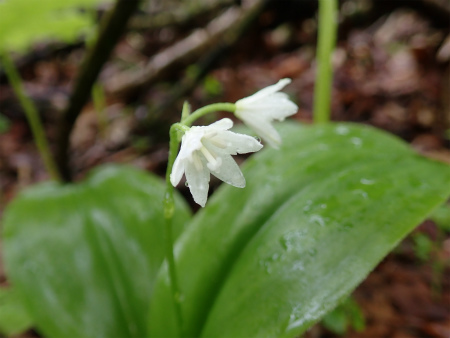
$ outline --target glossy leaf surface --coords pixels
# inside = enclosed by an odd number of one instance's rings
[[[7,208],[4,221],[4,250],[7,273],[39,330],[48,337],[146,337],[146,320],[154,279],[164,257],[164,220],[162,210],[162,199],[165,187],[161,180],[135,169],[109,166],[96,171],[84,183],[63,186],[49,183],[36,186],[19,195]],[[179,234],[190,215],[186,205],[177,198],[177,211],[174,221],[175,235]]]
[[[243,171],[247,181],[245,190],[223,185],[208,202],[206,207],[194,219],[177,243],[177,262],[182,291],[184,323],[182,330],[177,327],[171,305],[167,272],[163,269],[158,278],[150,313],[150,333],[155,337],[199,336],[206,337],[295,337],[302,333],[353,290],[395,245],[436,207],[447,199],[450,192],[450,169],[447,165],[426,159],[418,155],[403,142],[388,134],[369,127],[347,124],[302,127],[296,124],[287,124],[280,130],[285,144],[279,151],[270,149],[261,152],[247,162]]]

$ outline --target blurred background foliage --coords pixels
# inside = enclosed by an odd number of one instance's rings
[[[69,0],[65,1],[45,0],[5,0],[0,2],[0,49],[4,51],[28,52],[33,43],[43,39],[61,41],[68,43],[72,43],[77,39],[86,34],[95,26],[96,20],[96,12],[93,8],[101,3],[111,3],[113,0]]]

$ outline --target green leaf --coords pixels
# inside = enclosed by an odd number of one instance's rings
[[[430,218],[435,222],[439,229],[443,230],[444,231],[450,232],[450,205],[446,204],[443,204],[430,215]]]
[[[424,262],[430,259],[430,256],[433,249],[433,241],[426,235],[422,233],[417,233],[412,236],[412,237],[414,245],[414,250],[415,254],[420,260]]]
[[[349,298],[345,304],[346,310],[350,320],[350,324],[353,329],[359,332],[361,332],[366,328],[364,314],[359,306],[353,299]]]
[[[450,194],[450,168],[446,165],[418,156],[403,142],[388,134],[369,127],[349,124],[333,124],[302,127],[291,122],[282,129],[284,144],[280,150],[268,149],[259,153],[247,162],[243,171],[248,183],[244,190],[224,185],[213,196],[188,226],[176,245],[178,274],[183,299],[182,308],[184,323],[182,335],[191,337],[296,337],[333,308],[359,284],[384,256],[409,232]],[[150,334],[155,337],[180,337],[180,330],[175,323],[166,268],[164,266],[158,277],[149,318]]]
[[[7,273],[28,311],[43,334],[50,337],[146,337],[146,319],[155,277],[164,257],[163,236],[165,226],[162,210],[162,200],[166,186],[161,180],[135,169],[119,167],[106,167],[94,172],[84,183],[73,185],[43,184],[34,187],[18,196],[6,209],[4,223],[4,251]],[[175,236],[179,234],[190,215],[186,205],[177,198],[177,210],[173,223]]]
[[[349,322],[349,318],[344,309],[338,306],[337,308],[330,312],[326,314],[322,321],[323,326],[334,333],[340,335],[344,335],[347,331]]]
[[[357,331],[362,331],[365,327],[365,322],[363,314],[360,308],[356,302],[350,297],[340,304],[332,311],[326,314],[321,322],[324,327],[333,332],[340,335],[344,335],[346,333],[350,326]]]
[[[0,332],[8,336],[16,335],[26,330],[31,327],[32,321],[13,288],[5,288],[1,287],[0,290]]]
[[[99,0],[5,0],[0,2],[0,51],[5,50],[24,51],[37,41],[44,39],[53,39],[71,42],[80,37],[80,34],[85,33],[94,26],[93,15],[88,11],[82,11],[81,8],[89,8],[105,0]]]

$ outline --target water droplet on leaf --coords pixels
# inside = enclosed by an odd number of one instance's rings
[[[370,179],[362,178],[361,177],[360,182],[361,184],[366,185],[371,185],[375,183],[375,181]]]
[[[362,146],[362,142],[363,143],[361,139],[357,137],[352,137],[350,140],[353,145],[358,148]]]
[[[348,127],[344,126],[337,126],[335,130],[336,134],[341,135],[346,135],[350,132],[349,131]]]

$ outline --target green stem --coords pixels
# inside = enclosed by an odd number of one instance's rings
[[[330,118],[331,93],[332,83],[332,65],[331,61],[332,53],[334,49],[336,41],[337,21],[337,17],[338,13],[337,8],[337,0],[319,0],[319,19],[318,36],[317,59],[317,68],[316,83],[314,91],[314,123],[324,123],[329,122]]]
[[[178,152],[179,142],[179,131],[184,132],[189,128],[177,123],[170,128],[170,143],[168,164],[166,174],[166,192],[163,203],[164,207],[164,216],[166,221],[165,232],[165,243],[166,257],[168,265],[169,274],[171,285],[172,299],[175,311],[176,319],[181,334],[183,327],[183,323],[181,307],[181,292],[178,283],[173,245],[173,234],[172,223],[175,206],[173,194],[174,188],[170,181],[170,175]]]
[[[191,126],[193,122],[197,120],[199,118],[209,113],[216,111],[226,111],[234,113],[236,108],[235,109],[235,104],[231,103],[217,103],[209,105],[208,105],[199,109],[195,111],[190,115],[182,120],[181,123],[186,126]]]
[[[187,102],[189,101],[185,101],[183,105],[181,121],[185,120],[191,113],[191,108],[189,103]]]
[[[11,59],[7,52],[0,53],[0,57],[9,81],[24,111],[32,132],[34,140],[47,170],[52,179],[59,181],[61,180],[57,167],[51,154],[50,148],[44,132],[44,129],[37,110],[32,101],[26,96],[20,76]]]
[[[168,265],[171,287],[172,299],[175,311],[176,321],[179,329],[180,337],[183,330],[183,322],[181,306],[181,292],[179,287],[174,255],[173,248],[173,235],[172,218],[166,218],[165,227],[165,239],[166,257]]]
[[[176,320],[180,331],[180,336],[183,336],[183,322],[181,304],[181,293],[178,282],[174,253],[173,242],[173,234],[172,223],[175,206],[173,193],[174,189],[170,181],[170,177],[176,157],[177,157],[180,140],[180,135],[186,132],[191,124],[199,118],[209,113],[221,110],[235,113],[235,104],[229,103],[218,103],[209,105],[199,109],[189,115],[190,108],[188,102],[183,105],[182,121],[171,126],[170,131],[170,140],[168,162],[166,174],[166,191],[163,202],[164,210],[164,216],[166,221],[165,232],[165,246],[169,275],[171,286],[172,299],[175,311]]]

